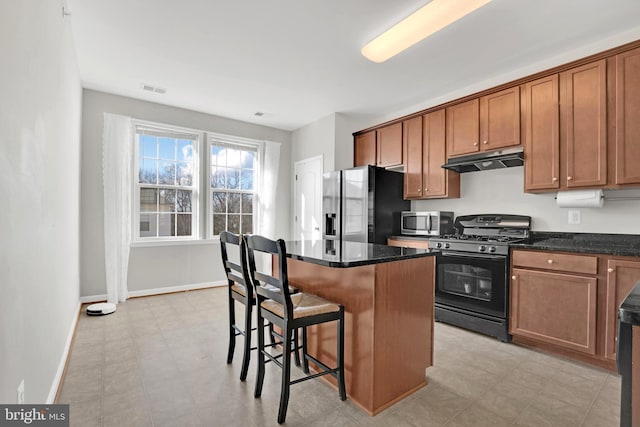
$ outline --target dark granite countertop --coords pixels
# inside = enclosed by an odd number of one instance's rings
[[[414,235],[396,235],[394,236],[389,236],[389,239],[396,240],[400,239],[403,240],[421,240],[419,241],[429,240],[429,238],[438,237],[440,236],[436,236],[418,235],[420,236]]]
[[[323,240],[311,241],[286,241],[287,256],[298,260],[336,268],[344,268],[360,266],[437,255],[440,251],[434,250],[394,247],[384,245],[332,240]]]
[[[619,310],[619,317],[622,322],[629,323],[633,325],[640,326],[640,280],[631,291],[622,303]]]
[[[532,232],[531,243],[522,243],[509,245],[515,249],[530,249],[584,253],[602,254],[620,256],[640,256],[640,235],[618,234],[578,233],[542,232]]]

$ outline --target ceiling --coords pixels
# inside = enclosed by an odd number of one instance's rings
[[[621,34],[639,34],[640,0],[496,0],[382,64],[369,63],[360,53],[360,48],[383,31],[429,1],[423,0],[324,0],[320,1],[288,0],[255,1],[185,0],[67,0],[71,9],[71,17],[83,87],[194,110],[291,131],[335,112],[381,116],[445,96],[456,91],[567,52]],[[166,88],[166,95],[142,91],[142,83]]]

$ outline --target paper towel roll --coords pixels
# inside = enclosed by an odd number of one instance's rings
[[[556,196],[557,206],[560,207],[593,208],[597,208],[602,207],[604,201],[603,192],[600,188],[596,190],[587,190],[565,191],[559,191]]]

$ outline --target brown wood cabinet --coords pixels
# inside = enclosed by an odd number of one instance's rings
[[[377,160],[376,164],[381,167],[397,166],[403,164],[403,127],[402,123],[397,123],[383,127],[377,130]]]
[[[520,88],[517,86],[496,93],[484,96],[480,98],[480,150],[492,150],[512,146],[520,145]]]
[[[447,132],[446,136],[447,146],[447,155],[450,157],[465,154],[473,153],[479,151],[479,99],[472,99],[472,100],[446,108],[446,114]]]
[[[525,179],[525,191],[556,190],[560,188],[560,140],[559,117],[559,79],[557,74],[522,85],[522,107],[523,139],[525,159],[524,163]]]
[[[616,359],[616,346],[617,328],[618,308],[631,290],[640,279],[640,261],[635,261],[615,259],[607,259],[607,266],[606,322],[605,339],[605,357],[612,360]]]
[[[606,80],[606,60],[602,60],[571,69],[561,74],[561,112],[564,123],[563,136],[566,154],[566,187],[570,189],[584,187],[601,187],[607,185],[607,103]]]
[[[404,122],[404,143],[405,175],[404,198],[409,199],[452,198],[460,197],[460,181],[458,173],[444,169],[440,166],[446,162],[445,117],[445,110],[443,109]]]
[[[537,251],[513,250],[512,257],[510,333],[515,336],[521,336],[591,355],[596,354],[597,296],[597,285],[598,257],[590,255],[579,255]]]
[[[615,88],[615,168],[615,185],[632,184],[640,184],[640,58],[640,47],[633,50],[616,55],[615,60],[616,67]]]
[[[354,141],[354,166],[376,165],[377,158],[376,137],[376,131],[374,130],[355,136]]]

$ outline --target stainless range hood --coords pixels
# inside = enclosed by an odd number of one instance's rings
[[[517,148],[507,149],[464,156],[457,157],[449,159],[447,163],[441,166],[442,168],[449,169],[461,173],[471,172],[519,166],[523,166],[524,160],[523,149],[519,147]]]

